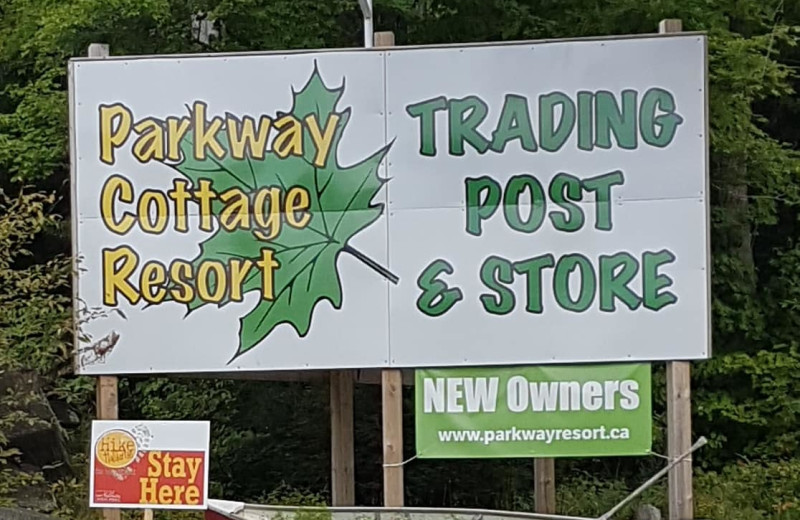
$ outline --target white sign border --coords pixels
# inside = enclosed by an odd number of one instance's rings
[[[456,44],[413,45],[390,48],[393,53],[399,53],[407,50],[462,49],[527,45],[535,46],[556,43],[582,43],[631,40],[646,40],[699,37],[702,42],[704,57],[704,115],[705,131],[703,137],[705,152],[705,191],[703,201],[706,215],[704,226],[706,249],[705,261],[706,301],[706,340],[705,357],[638,357],[627,360],[636,362],[687,361],[710,359],[712,355],[712,308],[710,202],[710,168],[708,42],[707,33],[699,30],[675,33],[658,33],[561,38]],[[104,61],[160,60],[257,56],[270,56],[316,54],[387,52],[386,48],[336,48],[183,54],[152,54],[97,57],[73,57],[68,62],[68,93],[70,164],[70,191],[73,213],[77,207],[77,158],[75,124],[75,96],[73,63]],[[78,251],[78,214],[71,214],[73,274],[74,358],[75,373],[83,373],[79,365],[77,353],[80,331],[78,326],[80,297],[78,290],[79,266]],[[247,368],[236,367],[221,370],[201,371],[208,374],[230,374],[240,372],[267,372],[259,367]],[[396,365],[389,359],[386,364],[375,368],[401,368],[406,369],[427,368],[423,366]],[[308,369],[298,368],[272,368],[276,372],[295,372],[301,370],[322,370],[323,368]],[[576,360],[567,364],[623,362],[626,360],[584,361]],[[101,370],[91,371],[93,376],[119,374],[123,372]],[[151,373],[168,374],[152,369],[133,373]],[[565,361],[554,360],[546,364],[559,364]],[[465,366],[464,362],[447,366]],[[343,369],[364,367],[338,367]],[[517,364],[529,364],[525,360]]]

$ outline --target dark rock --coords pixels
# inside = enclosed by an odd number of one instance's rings
[[[42,391],[36,374],[29,372],[7,372],[0,372],[0,417],[4,418],[4,432],[8,440],[8,447],[17,449],[22,453],[19,459],[22,464],[38,469],[48,481],[55,481],[67,477],[72,474],[62,432],[55,415]]]
[[[14,500],[13,504],[20,509],[35,511],[42,513],[46,513],[54,511],[57,506],[49,485],[47,482],[41,481],[34,483],[29,483],[13,491],[9,496]],[[0,516],[0,520],[2,520],[2,516]]]
[[[80,421],[78,414],[66,403],[60,400],[50,399],[49,404],[61,426],[67,428],[79,427]]]
[[[0,520],[52,520],[53,517],[46,515],[29,511],[22,509],[0,508]]]

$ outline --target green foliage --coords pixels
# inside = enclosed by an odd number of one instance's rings
[[[9,507],[15,504],[14,496],[22,489],[28,486],[37,485],[43,483],[43,476],[39,473],[27,473],[9,466],[22,454],[19,450],[9,447],[7,434],[20,422],[29,419],[24,414],[14,413],[5,413],[0,418],[0,507]],[[7,410],[9,405],[13,406],[21,396],[10,393],[0,397],[0,406]]]
[[[329,0],[322,2],[315,0],[278,1],[266,0],[222,0],[200,2],[211,17],[224,21],[226,35],[222,43],[215,46],[215,50],[225,50],[238,51],[258,49],[269,50],[350,46],[360,41],[360,13],[357,2],[346,0]]]
[[[44,263],[33,263],[32,242],[42,234],[53,229],[57,223],[57,218],[50,213],[54,198],[50,195],[36,193],[22,194],[12,199],[0,191],[0,363],[2,367],[21,367],[32,368],[40,372],[58,375],[63,369],[59,361],[70,357],[69,297],[67,291],[69,280],[69,261],[63,257],[56,257]]]
[[[283,483],[265,496],[260,502],[272,505],[281,506],[293,506],[299,509],[293,514],[287,514],[279,513],[275,516],[276,520],[329,520],[333,517],[326,507],[327,503],[326,498],[321,495],[310,490],[304,490],[295,488]]]
[[[283,482],[277,487],[264,496],[263,503],[274,505],[287,506],[318,507],[325,507],[327,503],[326,497],[307,489],[298,489]]]
[[[633,486],[621,480],[609,479],[601,479],[595,476],[587,474],[578,474],[569,476],[563,483],[559,483],[557,498],[557,510],[560,514],[576,516],[599,516],[605,513],[622,501],[633,491]],[[665,487],[663,482],[659,482],[622,509],[615,517],[620,519],[633,518],[635,510],[642,504],[648,504],[665,511],[666,504],[664,499]]]
[[[68,278],[65,258],[56,258],[44,264],[30,264],[31,246],[35,238],[52,227],[57,221],[48,211],[54,197],[38,193],[22,194],[12,199],[0,191],[0,376],[9,370],[21,368],[32,369],[56,378],[63,371],[62,358],[69,358],[69,344],[66,336],[69,330],[68,313],[68,298],[58,292],[66,286]],[[10,385],[7,394],[0,396],[0,438],[0,506],[12,505],[14,495],[23,488],[41,484],[44,478],[38,472],[24,472],[11,466],[21,454],[17,449],[9,447],[9,433],[22,424],[33,424],[38,420],[21,411],[34,397]]]
[[[21,193],[14,199],[0,192],[0,367],[21,368],[34,371],[48,382],[47,392],[88,408],[86,404],[93,386],[90,379],[69,377],[72,373],[72,330],[70,306],[71,301],[70,290],[71,273],[69,259],[64,255],[56,255],[44,261],[37,261],[35,249],[44,241],[53,239],[59,228],[60,217],[53,212],[55,195],[39,193]]]
[[[86,478],[86,471],[83,471],[80,479],[74,478],[54,483],[51,487],[53,496],[57,499],[57,507],[54,513],[56,517],[65,519],[76,520],[94,520],[95,516],[88,506],[88,502],[86,498],[89,492],[88,479]],[[88,469],[88,463],[84,456],[81,460]]]
[[[721,472],[701,473],[696,480],[696,517],[717,520],[795,520],[800,519],[800,460],[766,463],[739,463],[728,466]]]
[[[721,472],[698,472],[695,477],[694,485],[695,517],[712,520],[795,520],[800,518],[800,462],[795,460],[767,463],[738,463],[728,466]],[[588,474],[572,474],[559,481],[557,491],[557,509],[559,514],[578,516],[599,517],[625,498],[639,484],[608,477],[602,479]],[[624,520],[634,518],[634,513],[640,505],[649,504],[666,512],[666,483],[663,479],[646,491],[618,513],[615,517]],[[519,495],[517,509],[533,511],[533,500],[531,495]]]
[[[557,499],[558,503],[558,510],[560,514],[575,516],[581,515],[594,516],[600,516],[624,498],[630,492],[623,482],[611,480],[601,480],[591,475],[583,475],[578,477],[572,477],[569,481],[559,484]],[[621,517],[626,516],[622,513]]]
[[[61,361],[70,357],[69,292],[69,262],[64,256],[56,257],[44,263],[31,263],[33,240],[41,234],[55,229],[58,219],[50,213],[54,200],[54,196],[34,193],[21,195],[13,199],[0,193],[0,344],[6,362],[15,366],[25,366],[41,372],[55,371],[55,375],[64,371]]]

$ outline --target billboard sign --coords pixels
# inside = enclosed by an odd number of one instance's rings
[[[650,366],[645,364],[612,364],[584,366],[494,367],[425,369],[416,371],[415,391],[416,453],[421,458],[581,457],[643,455],[650,453],[652,442],[651,382]]]
[[[491,45],[284,53],[76,59],[70,62],[72,152],[78,372],[87,374],[563,363],[696,359],[709,357],[706,74],[704,35],[686,35]]]
[[[209,423],[204,421],[92,421],[90,475],[90,507],[117,508],[178,509],[206,509],[208,489],[209,435]]]

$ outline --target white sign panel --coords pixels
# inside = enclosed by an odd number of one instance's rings
[[[87,374],[601,362],[707,358],[709,354],[706,74],[706,41],[700,34],[672,36],[457,47],[274,54],[72,60],[71,65],[72,140],[79,337],[76,366]]]
[[[90,507],[114,508],[181,509],[206,509],[208,498],[209,434],[210,424],[206,421],[104,421],[92,422],[90,473]]]

